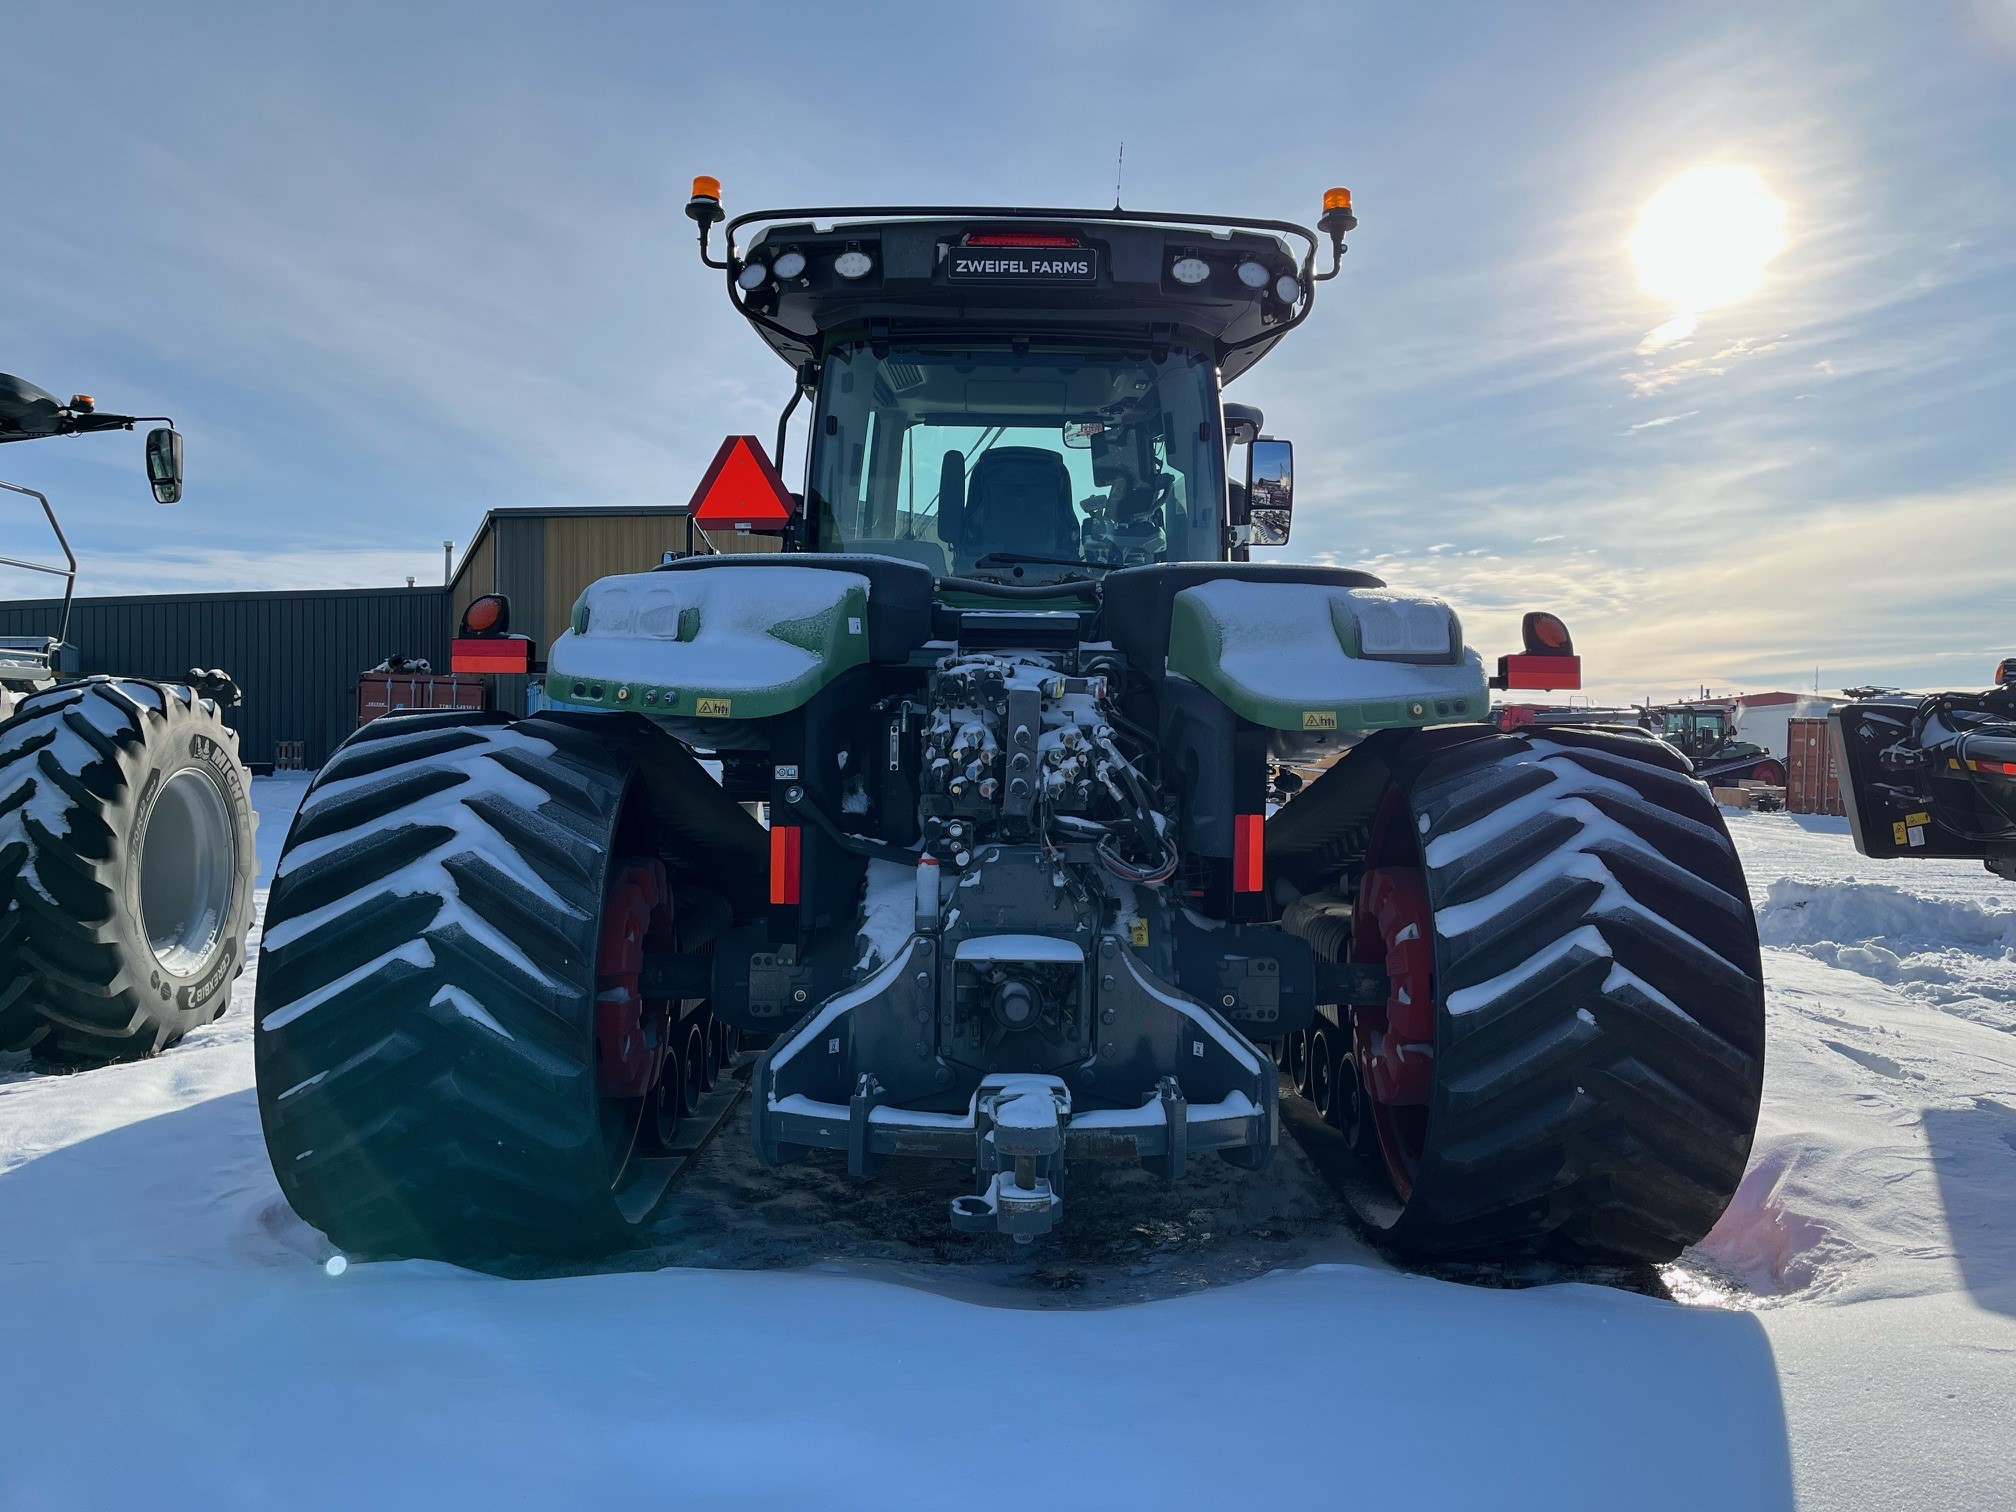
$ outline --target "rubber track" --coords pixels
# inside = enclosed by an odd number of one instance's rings
[[[121,836],[106,815],[131,803],[136,784],[145,776],[145,748],[178,725],[201,720],[206,735],[235,752],[237,735],[223,724],[215,705],[183,685],[96,675],[22,698],[0,732],[0,1051],[28,1048],[43,1063],[74,1068],[145,1057],[175,1044],[191,1029],[222,1014],[230,1000],[228,985],[193,1012],[162,1002],[152,984],[125,968],[115,934],[114,912],[126,862]],[[242,943],[249,926],[252,898],[248,877],[225,935]],[[233,979],[244,969],[242,959],[230,968]]]
[[[608,858],[634,760],[625,742],[548,719],[447,712],[380,719],[353,736],[323,769],[297,814],[269,901],[255,1009],[258,1100],[270,1154],[284,1193],[300,1215],[351,1252],[460,1259],[592,1251],[613,1241],[625,1226],[609,1190],[592,1063],[596,935]]]
[[[1437,1080],[1416,1192],[1389,1231],[1394,1243],[1427,1255],[1480,1255],[1543,1249],[1574,1259],[1668,1260],[1703,1236],[1719,1217],[1746,1168],[1762,1089],[1765,1004],[1756,927],[1741,866],[1712,798],[1661,743],[1617,732],[1550,731],[1529,736],[1490,736],[1445,745],[1402,780],[1414,813],[1437,924]]]

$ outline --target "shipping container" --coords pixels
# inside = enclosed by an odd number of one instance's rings
[[[1828,735],[1828,720],[1823,718],[1793,718],[1788,723],[1787,808],[1794,813],[1841,815],[1845,813]]]

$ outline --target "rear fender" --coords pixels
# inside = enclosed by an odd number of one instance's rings
[[[576,603],[571,625],[550,648],[547,682],[552,697],[570,704],[676,719],[729,722],[767,719],[799,708],[842,673],[869,660],[868,579],[862,574],[760,564],[702,572],[657,572],[612,576],[591,584]]]
[[[1311,583],[1256,583],[1225,579],[1185,588],[1172,599],[1167,670],[1207,689],[1244,719],[1270,729],[1300,732],[1357,731],[1415,727],[1483,718],[1489,706],[1485,672],[1478,654],[1462,645],[1461,625],[1452,611],[1438,600],[1384,589]]]

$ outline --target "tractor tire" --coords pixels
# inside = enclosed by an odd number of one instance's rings
[[[244,968],[257,868],[249,778],[216,704],[185,686],[101,675],[28,694],[0,731],[0,1050],[26,1050],[49,1068],[78,1069],[154,1055],[227,1011],[233,983]]]
[[[257,1096],[270,1159],[293,1210],[348,1252],[477,1262],[515,1256],[584,1255],[621,1245],[656,1205],[650,1162],[635,1158],[655,1082],[641,1099],[605,1096],[598,1081],[598,971],[606,965],[605,900],[615,900],[617,846],[632,822],[637,755],[624,723],[456,712],[383,717],[353,735],[319,772],[292,826],[269,899],[255,1007]]]
[[[1366,840],[1364,881],[1353,892],[1351,954],[1386,961],[1392,986],[1386,1010],[1360,1010],[1354,1048],[1392,1195],[1361,1213],[1397,1249],[1423,1256],[1477,1258],[1539,1252],[1574,1261],[1665,1262],[1708,1233],[1746,1169],[1761,1095],[1764,1057],[1764,998],[1757,932],[1742,869],[1716,805],[1679,756],[1649,737],[1577,729],[1513,735],[1464,730],[1403,737],[1386,748],[1391,779]],[[1341,939],[1335,923],[1305,932],[1319,951]]]

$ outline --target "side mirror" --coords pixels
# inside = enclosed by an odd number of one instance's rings
[[[182,495],[183,469],[183,439],[180,433],[168,426],[151,430],[148,434],[145,447],[145,465],[152,492],[157,502],[165,505],[178,503]]]
[[[1290,538],[1293,492],[1292,443],[1286,440],[1262,437],[1254,440],[1249,447],[1247,482],[1247,520],[1253,528],[1252,545],[1274,546],[1286,544]]]

